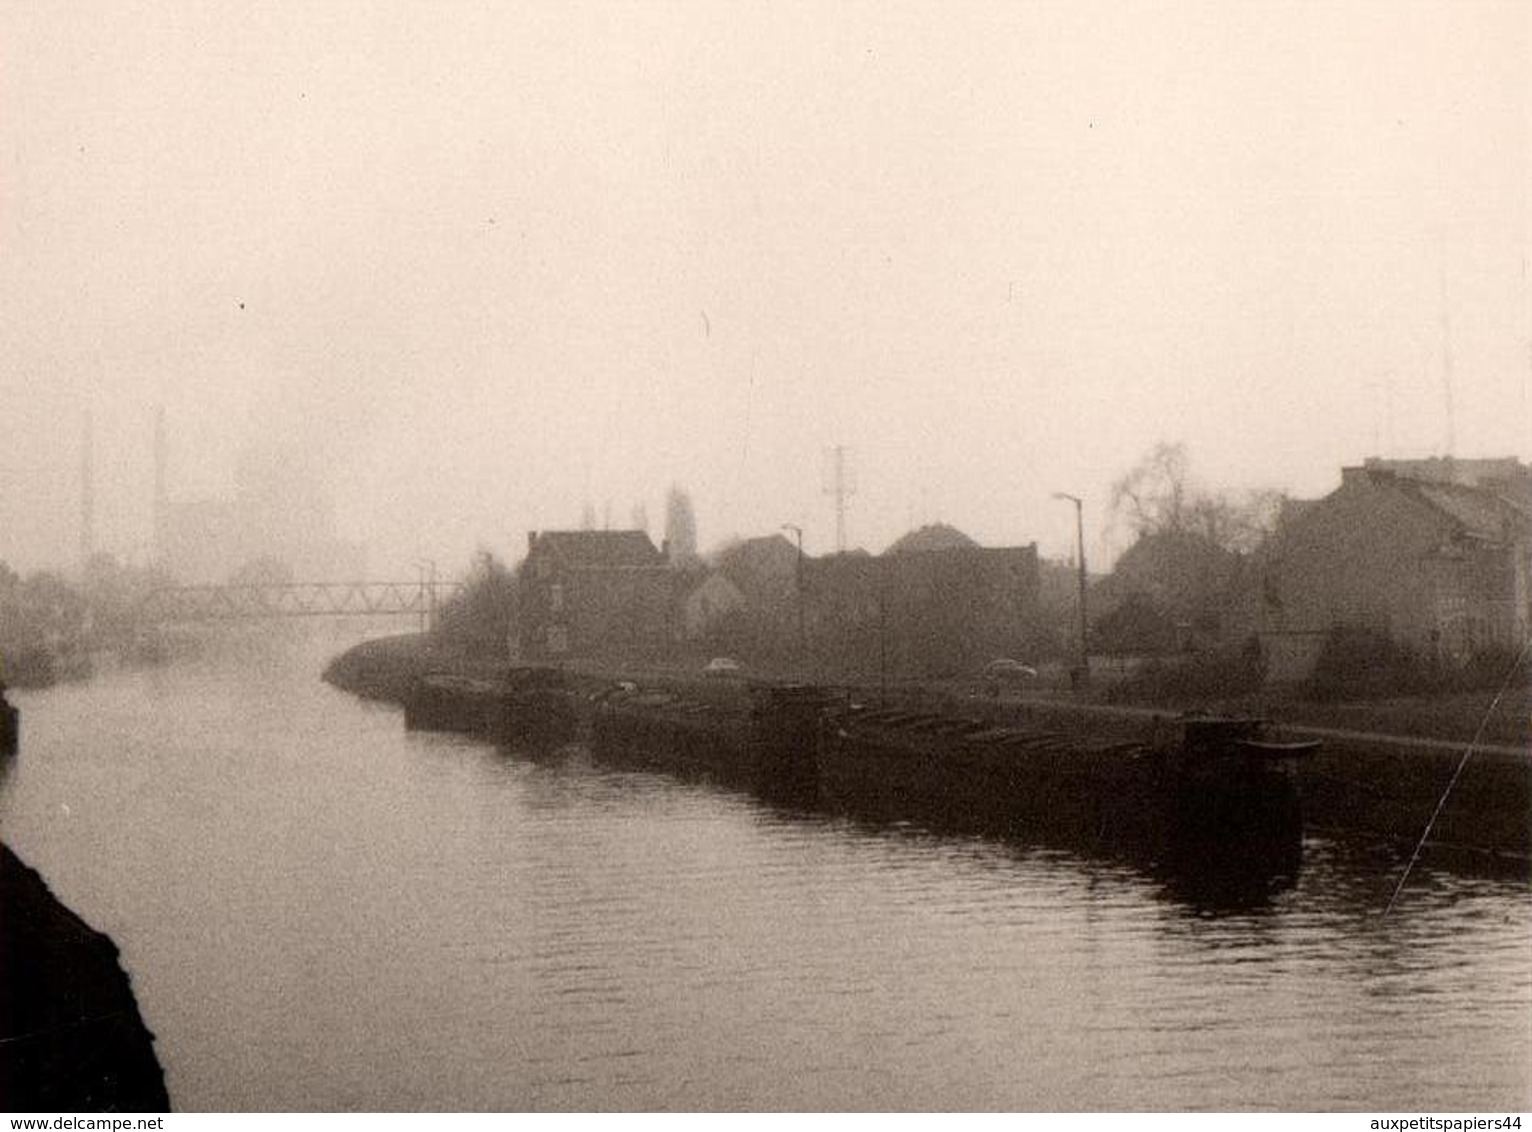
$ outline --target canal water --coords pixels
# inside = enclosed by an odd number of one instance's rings
[[[21,696],[25,746],[0,785],[0,829],[65,902],[118,943],[166,1070],[173,1103],[182,1110],[611,1109],[1051,1109],[1524,1110],[1532,1106],[1532,901],[1526,883],[1431,866],[1417,872],[1391,915],[1382,914],[1402,863],[1375,851],[1309,839],[1297,882],[1252,906],[1212,905],[1131,864],[1031,847],[779,810],[737,792],[599,765],[580,749],[534,759],[457,737],[405,733],[397,710],[360,701],[321,684],[322,647],[135,671]]]

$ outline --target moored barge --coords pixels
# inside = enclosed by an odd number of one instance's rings
[[[996,724],[947,714],[900,709],[850,706],[827,717],[818,755],[819,788],[826,804],[858,812],[926,820],[946,827],[1067,841],[1076,845],[1146,851],[1154,857],[1210,851],[1237,855],[1292,855],[1301,844],[1302,818],[1296,770],[1299,761],[1319,746],[1318,742],[1275,742],[1265,720],[1194,715],[1134,737]]]
[[[460,732],[484,735],[512,745],[558,745],[576,737],[579,722],[572,691],[563,672],[556,669],[530,667],[513,669],[495,680],[445,673],[429,673],[414,679],[403,701],[406,729]]]
[[[672,689],[642,689],[624,683],[595,696],[590,739],[596,755],[610,760],[714,780],[758,792],[764,796],[812,801],[818,792],[818,757],[829,698],[822,689],[805,685],[758,685],[711,695]]]
[[[1291,859],[1301,846],[1302,820],[1296,766],[1320,744],[1278,742],[1261,719],[1200,716],[1157,722],[1141,735],[1102,734],[1084,728],[1001,725],[948,712],[862,705],[818,687],[762,685],[730,695],[706,695],[702,689],[642,689],[626,683],[594,697],[591,738],[597,756],[723,782],[875,819],[908,819],[944,829],[1005,835],[1085,849],[1123,850],[1156,860],[1213,855],[1235,861]]]

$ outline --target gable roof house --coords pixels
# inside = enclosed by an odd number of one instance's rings
[[[748,601],[757,606],[773,606],[785,601],[791,601],[795,595],[799,565],[799,553],[795,544],[780,533],[767,536],[745,539],[726,546],[716,552],[713,557],[716,568],[733,584]]]
[[[964,537],[942,539],[934,546],[921,539],[901,540],[882,555],[837,554],[804,561],[804,588],[810,635],[817,653],[831,668],[853,673],[883,672],[896,678],[967,675],[996,657],[1029,657],[1038,642],[1038,558],[1036,544],[988,549]]]
[[[1438,462],[1372,462],[1342,469],[1342,485],[1329,495],[1293,513],[1252,562],[1238,604],[1239,630],[1260,640],[1272,679],[1301,679],[1309,674],[1328,634],[1338,627],[1366,628],[1381,633],[1428,661],[1459,666],[1487,648],[1520,648],[1532,628],[1532,498],[1525,475],[1473,483],[1447,473],[1422,476],[1412,464],[1439,472]],[[1508,462],[1472,461],[1500,472]]]
[[[965,533],[948,524],[939,522],[926,525],[906,533],[894,541],[883,553],[890,555],[944,551],[958,549],[979,549],[979,544]]]
[[[675,638],[678,576],[644,531],[636,530],[600,531],[594,530],[529,532],[527,556],[520,568],[517,634],[520,656],[534,661],[605,656],[655,656],[668,650]]]
[[[683,599],[681,617],[684,637],[690,641],[701,639],[723,618],[744,608],[746,601],[739,588],[722,573],[716,571],[706,575],[700,582],[690,588]]]
[[[1143,652],[1184,651],[1213,645],[1222,635],[1229,593],[1240,568],[1239,556],[1196,532],[1170,531],[1142,535],[1120,556],[1111,573],[1093,585],[1090,601],[1096,616],[1093,627],[1106,651]]]

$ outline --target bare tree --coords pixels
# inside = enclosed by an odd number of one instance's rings
[[[1242,493],[1214,492],[1201,488],[1192,478],[1186,446],[1181,442],[1160,442],[1112,486],[1112,514],[1126,522],[1137,535],[1195,535],[1223,549],[1241,553],[1252,551],[1273,530],[1284,496],[1274,489],[1259,489]]]
[[[1111,512],[1125,520],[1137,534],[1182,533],[1187,527],[1190,515],[1189,461],[1184,443],[1160,442],[1132,468],[1112,485]]]
[[[475,554],[461,590],[443,603],[439,615],[439,630],[443,637],[477,653],[501,654],[506,646],[515,615],[516,581],[515,574],[487,549],[481,548]]]
[[[1191,529],[1219,547],[1238,553],[1248,553],[1254,550],[1274,531],[1285,494],[1275,489],[1256,489],[1238,494],[1199,494],[1194,498],[1191,508],[1192,524]]]

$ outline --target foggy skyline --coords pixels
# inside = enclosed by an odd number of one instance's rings
[[[82,415],[94,418],[96,545],[143,561],[150,541],[153,406],[166,406],[172,497],[229,496],[238,453],[264,440],[306,452],[329,476],[343,535],[367,541],[374,575],[410,575],[421,554],[458,571],[478,545],[518,558],[528,529],[577,526],[586,504],[622,525],[636,503],[657,517],[672,482],[693,495],[702,547],[799,523],[811,554],[834,549],[834,503],[822,490],[826,449],[848,447],[859,488],[848,509],[849,543],[878,551],[914,524],[946,520],[988,545],[1034,542],[1049,556],[1071,553],[1075,514],[1053,492],[1084,496],[1093,566],[1127,536],[1104,537],[1110,484],[1160,440],[1186,442],[1196,476],[1211,487],[1322,494],[1364,456],[1444,454],[1530,457],[1532,18],[1525,3],[1175,5],[568,4],[384,6],[326,1],[269,11],[225,4],[10,4],[0,11],[0,225],[0,385],[10,427],[0,463],[0,559],[22,568],[75,563]]]

